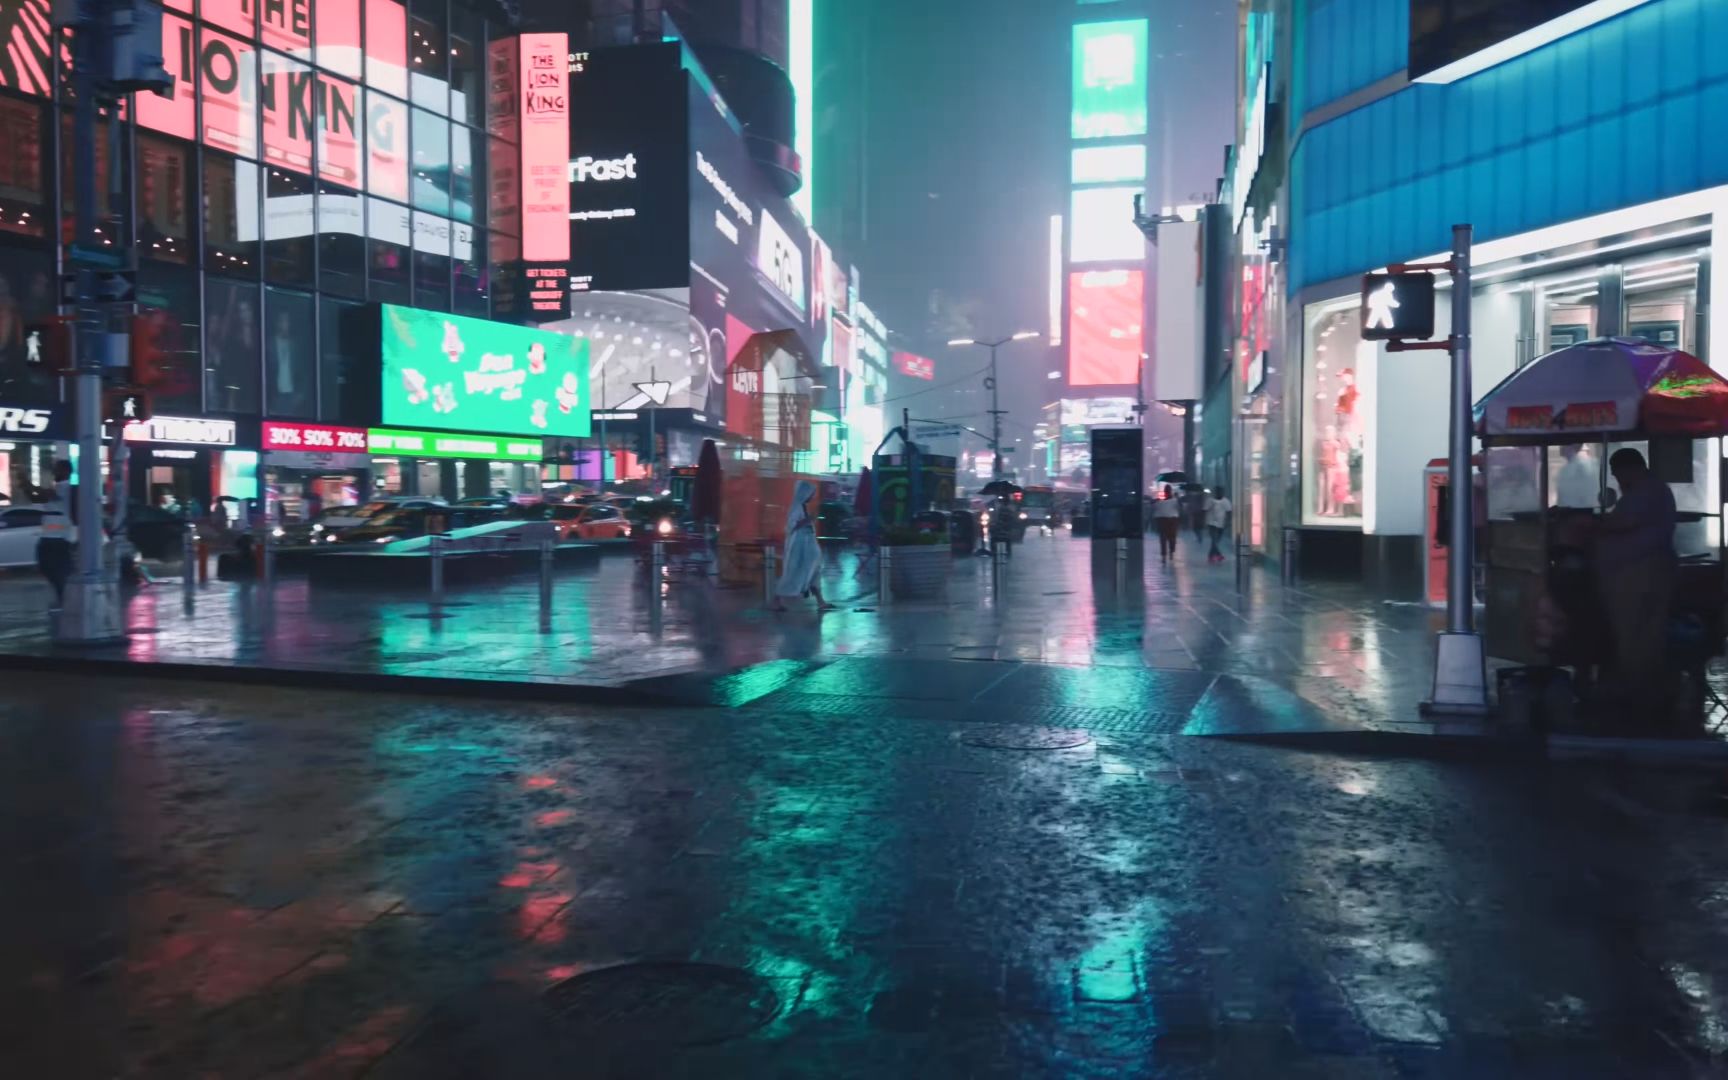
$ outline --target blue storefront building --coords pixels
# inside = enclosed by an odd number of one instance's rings
[[[1711,347],[1721,284],[1712,272],[1728,212],[1728,144],[1718,129],[1728,110],[1728,4],[1717,0],[1566,0],[1467,6],[1438,0],[1255,0],[1245,6],[1241,122],[1226,189],[1237,240],[1235,462],[1244,534],[1272,558],[1281,558],[1283,530],[1299,529],[1304,565],[1364,570],[1398,588],[1413,587],[1424,555],[1424,465],[1445,453],[1447,369],[1439,354],[1392,354],[1358,337],[1359,275],[1390,263],[1441,255],[1455,222],[1475,227],[1473,319],[1476,388],[1482,391],[1537,355],[1587,337],[1622,333],[1685,348],[1722,367],[1728,354]],[[1437,334],[1448,333],[1444,301]]]

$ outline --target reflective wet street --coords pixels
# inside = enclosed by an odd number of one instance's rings
[[[636,709],[520,704],[306,690],[14,674],[0,709],[1,1076],[755,1077],[1688,1077],[1718,1075],[1728,1060],[1728,824],[1700,776],[1553,764],[1333,756],[1105,723],[1030,724],[940,702],[978,702],[991,662],[929,659],[871,709],[822,710],[817,692],[722,707]],[[848,667],[823,667],[843,695]],[[1113,703],[1136,709],[1133,685]]]

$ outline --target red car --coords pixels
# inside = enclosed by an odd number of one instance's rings
[[[617,507],[603,503],[592,503],[585,505],[558,505],[551,508],[551,520],[559,532],[560,539],[602,540],[628,538],[631,534],[631,524]]]

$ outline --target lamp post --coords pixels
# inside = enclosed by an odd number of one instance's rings
[[[1001,451],[1001,417],[1006,414],[999,408],[999,392],[997,374],[997,349],[1012,342],[1042,337],[1040,331],[1018,331],[1007,337],[991,341],[982,341],[971,338],[951,339],[947,344],[951,347],[980,347],[988,349],[990,356],[989,369],[990,373],[986,380],[986,387],[992,394],[990,414],[992,419],[991,445],[993,453],[992,480],[1002,479],[1003,463]]]

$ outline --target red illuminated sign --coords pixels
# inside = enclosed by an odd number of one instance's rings
[[[162,22],[162,47],[165,69],[174,81],[165,97],[150,92],[134,95],[138,122],[148,128],[181,138],[192,139],[195,133],[195,91],[193,57],[193,27],[191,21],[171,13],[165,13]]]
[[[906,352],[897,352],[892,356],[895,369],[905,375],[927,381],[934,380],[935,374],[934,360]]]
[[[562,33],[520,34],[519,72],[522,173],[521,217],[523,245],[522,258],[531,262],[565,262],[570,259],[569,135],[568,36]]]
[[[536,313],[537,318],[560,316],[565,312],[565,298],[568,292],[568,280],[569,272],[566,267],[547,267],[529,266],[524,271],[528,290],[530,310]]]
[[[1115,386],[1136,384],[1139,379],[1143,337],[1144,271],[1137,270],[1075,272],[1070,275],[1069,378],[1070,386]]]
[[[336,453],[366,453],[368,448],[366,431],[361,429],[315,424],[272,422],[267,421],[262,424],[262,449],[266,451],[302,451]]]

